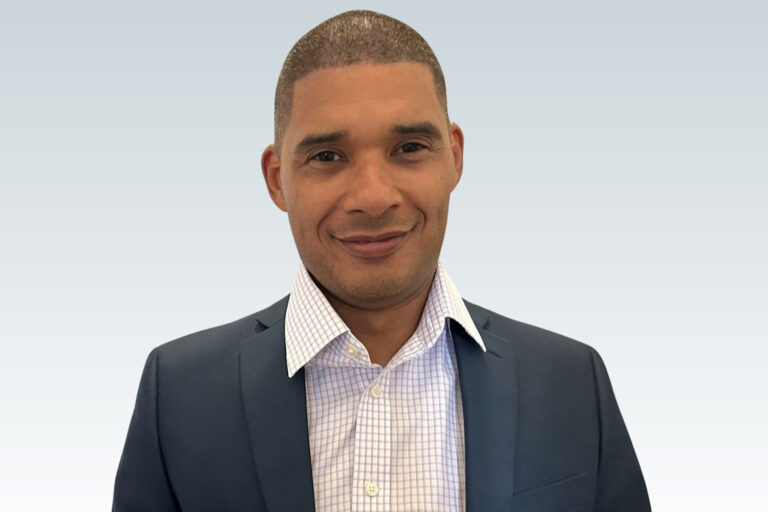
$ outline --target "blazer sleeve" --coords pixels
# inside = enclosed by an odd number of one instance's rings
[[[599,409],[600,438],[596,496],[594,512],[650,512],[651,508],[646,486],[633,446],[615,397],[605,364],[597,351],[590,347],[596,384]]]
[[[180,512],[180,508],[170,485],[161,449],[158,431],[158,353],[156,348],[148,355],[141,378],[134,409],[116,476],[115,481],[112,512],[137,512],[141,511]]]

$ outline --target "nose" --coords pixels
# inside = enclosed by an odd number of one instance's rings
[[[373,217],[378,217],[384,214],[391,208],[396,208],[402,204],[403,198],[395,182],[394,170],[382,159],[378,157],[371,157],[360,161],[351,171],[348,189],[342,202],[342,209],[348,213],[363,212]]]

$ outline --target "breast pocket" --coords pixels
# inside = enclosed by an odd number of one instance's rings
[[[576,512],[578,506],[587,504],[591,498],[591,493],[588,487],[588,479],[586,473],[578,473],[554,483],[532,489],[513,495],[514,512]]]

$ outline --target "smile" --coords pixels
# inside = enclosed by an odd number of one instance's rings
[[[363,235],[355,236],[350,236],[343,239],[338,239],[345,248],[349,252],[355,256],[362,258],[371,259],[375,258],[380,259],[388,256],[395,252],[401,245],[410,231],[376,235],[374,236]]]

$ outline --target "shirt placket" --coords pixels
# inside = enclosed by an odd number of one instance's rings
[[[366,386],[359,403],[354,446],[352,494],[352,511],[385,511],[391,509],[391,454],[392,450],[391,441],[392,422],[391,413],[391,397],[387,394],[388,371],[380,370],[378,376]]]

